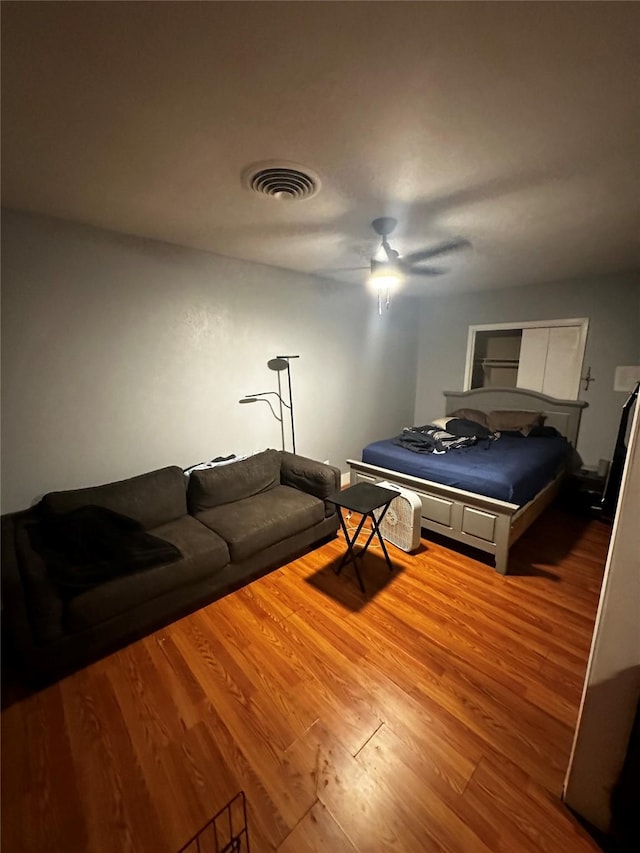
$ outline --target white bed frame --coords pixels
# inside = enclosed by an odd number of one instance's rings
[[[546,486],[526,505],[520,506],[355,460],[349,459],[350,483],[387,481],[412,490],[420,497],[422,504],[421,527],[479,549],[495,557],[495,570],[506,575],[509,549],[556,497],[565,474],[561,474]],[[542,412],[546,417],[545,425],[554,427],[571,442],[575,449],[582,410],[588,404],[584,401],[558,400],[534,391],[514,388],[483,388],[462,392],[444,391],[447,415],[460,408],[478,409],[487,413],[493,410],[514,410]]]

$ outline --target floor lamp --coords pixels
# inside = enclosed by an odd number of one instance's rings
[[[278,373],[278,391],[260,392],[248,394],[238,401],[242,404],[253,403],[262,401],[268,404],[273,415],[280,424],[282,449],[285,450],[284,419],[284,408],[289,410],[290,418],[293,454],[296,452],[294,415],[289,359],[299,358],[298,354],[288,356],[278,356],[268,361],[267,366]],[[281,372],[287,370],[288,402],[282,396]],[[279,411],[275,410],[268,397],[275,396],[278,401]]]

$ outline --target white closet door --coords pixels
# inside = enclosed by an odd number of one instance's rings
[[[579,326],[559,326],[548,329],[549,337],[543,386],[542,391],[547,395],[562,399],[576,399],[578,394],[582,363],[582,350],[580,346],[581,330]]]
[[[525,388],[530,390],[543,391],[550,329],[546,327],[523,328],[520,351],[516,386],[520,388]]]

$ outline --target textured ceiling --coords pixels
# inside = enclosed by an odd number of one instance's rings
[[[469,240],[472,247],[437,259],[447,275],[408,281],[409,291],[426,293],[524,285],[639,268],[640,184],[640,6],[636,3],[331,2],[51,3],[2,2],[2,204],[358,284],[367,272],[335,273],[331,270],[366,263],[377,245],[369,224],[374,217],[392,214],[400,223],[389,242],[403,254],[458,236]],[[322,189],[314,198],[292,202],[258,197],[242,186],[241,173],[250,163],[277,158],[306,165],[321,175]]]

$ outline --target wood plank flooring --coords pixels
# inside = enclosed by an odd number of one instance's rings
[[[610,531],[608,526],[550,509],[514,547],[511,576],[502,577],[474,555],[448,549],[444,543],[423,539],[419,554],[411,556],[389,546],[396,570],[390,575],[379,550],[371,549],[363,564],[366,593],[360,593],[350,566],[337,578],[333,571],[345,548],[341,537],[225,598],[3,711],[2,719],[2,851],[175,852],[240,789],[246,792],[251,850],[283,853],[380,851],[483,851],[568,853],[599,850],[559,800],[581,693]]]

